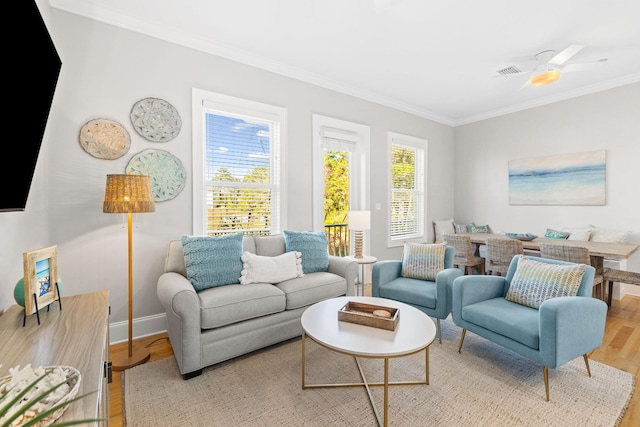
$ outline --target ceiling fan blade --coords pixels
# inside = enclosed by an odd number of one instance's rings
[[[562,67],[562,72],[568,72],[579,71],[587,68],[595,64],[600,63],[607,61],[607,58],[603,58],[597,61],[580,63],[574,63],[568,64]]]
[[[560,65],[567,61],[585,47],[581,45],[571,45],[550,59],[548,63],[555,65]]]

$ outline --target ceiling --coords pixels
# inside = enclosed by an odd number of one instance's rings
[[[468,123],[640,81],[640,0],[541,0],[526,3],[509,0],[439,0],[56,0],[49,0],[53,7],[207,52],[408,112],[452,126]],[[572,44],[585,46],[566,63],[594,62],[607,57],[607,62],[590,64],[579,71],[563,73],[558,81],[547,86],[533,87],[527,83],[529,75],[501,76],[497,71],[513,65],[524,70],[534,67],[536,54],[549,50],[559,52]]]

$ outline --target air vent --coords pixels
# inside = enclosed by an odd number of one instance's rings
[[[497,71],[498,74],[503,75],[508,75],[521,73],[522,71],[515,66],[510,66],[508,67]]]

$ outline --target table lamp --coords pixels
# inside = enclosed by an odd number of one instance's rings
[[[363,258],[362,250],[363,242],[363,230],[370,230],[370,211],[348,211],[348,225],[349,229],[354,231],[355,235],[355,258]]]
[[[128,357],[114,357],[112,361],[114,371],[121,371],[146,362],[150,357],[149,351],[145,348],[139,349],[133,352],[132,338],[133,310],[133,277],[132,254],[132,213],[154,212],[155,210],[150,176],[138,175],[115,174],[107,176],[106,188],[103,206],[103,213],[126,213],[128,217]]]

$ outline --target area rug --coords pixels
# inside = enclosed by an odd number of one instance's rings
[[[588,377],[583,359],[579,358],[549,372],[550,402],[546,402],[542,370],[540,366],[471,333],[467,333],[461,355],[457,352],[461,330],[448,319],[442,322],[443,343],[434,342],[430,347],[430,385],[399,385],[389,387],[389,426],[617,426],[635,389],[632,374],[590,360],[592,378]],[[202,375],[186,381],[182,379],[173,356],[123,371],[123,423],[128,427],[168,426],[375,426],[377,422],[364,387],[301,389],[301,339],[297,338],[205,369]],[[359,382],[360,378],[354,358],[333,352],[306,339],[306,384]],[[408,357],[390,359],[390,380],[418,381],[424,378],[425,358],[422,352]],[[375,359],[360,359],[368,381],[383,381],[383,361]],[[380,412],[383,407],[383,387],[372,387],[372,394]]]

